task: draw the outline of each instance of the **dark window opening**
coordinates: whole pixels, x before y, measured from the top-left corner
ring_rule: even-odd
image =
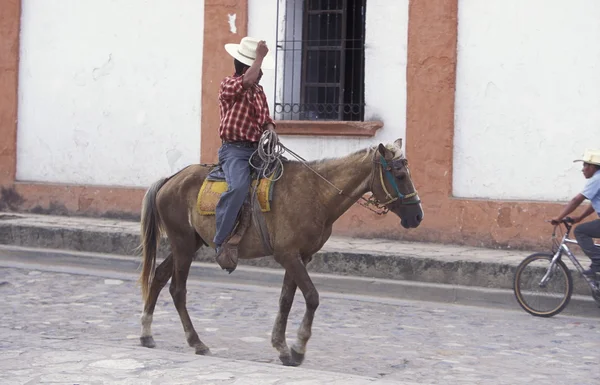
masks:
[[[286,24],[283,30],[284,39],[277,41],[277,52],[275,113],[276,119],[295,120],[329,120],[360,121],[364,120],[364,70],[365,0],[310,0],[303,2],[288,0],[286,4],[285,15]],[[278,9],[278,20],[282,20],[279,14],[282,10]]]

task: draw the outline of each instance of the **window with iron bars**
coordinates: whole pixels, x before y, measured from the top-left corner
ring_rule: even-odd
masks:
[[[317,120],[362,121],[364,117],[364,53],[366,0],[278,0],[277,15],[278,16],[275,79],[275,120]]]

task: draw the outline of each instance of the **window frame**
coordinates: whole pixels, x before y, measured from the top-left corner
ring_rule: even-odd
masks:
[[[285,24],[284,20],[295,19],[295,15],[291,16],[297,9],[290,9],[289,5],[295,2],[288,0],[278,1],[278,10],[277,47],[276,58],[280,56],[275,70],[276,76],[274,101],[275,107],[273,115],[278,128],[278,132],[285,135],[322,135],[371,137],[375,135],[378,130],[383,127],[383,122],[378,120],[370,121],[364,119],[365,105],[365,97],[364,76],[361,80],[360,90],[361,114],[360,120],[344,120],[343,108],[340,112],[338,120],[318,120],[278,118],[277,114],[284,115],[283,106],[278,112],[277,107],[286,105],[284,92],[286,74],[284,67],[286,62],[284,45],[290,41],[289,37],[285,35],[289,30],[289,26]],[[364,73],[365,57],[364,52],[365,44],[366,0],[356,0],[361,13],[362,25],[360,48],[361,52],[359,65]],[[340,54],[345,56],[347,35],[346,30],[346,17],[342,17],[342,22],[344,30],[344,35],[341,40]],[[302,55],[301,88],[304,92],[306,73],[305,55]],[[340,97],[344,98],[344,72],[340,71],[338,90]],[[343,0],[341,12],[348,13],[347,0]],[[277,87],[278,72],[284,72],[279,80],[284,84],[282,88]],[[306,24],[305,20],[308,14],[303,7],[303,29],[305,29]],[[279,3],[284,3],[287,7],[280,13]],[[305,44],[305,35],[303,31],[301,45]],[[280,31],[284,34],[284,38],[279,40]],[[304,101],[304,94],[298,100]],[[293,111],[291,106],[288,111]],[[288,112],[288,117],[292,112]],[[307,5],[306,1],[302,2]],[[304,46],[302,50],[304,54]]]

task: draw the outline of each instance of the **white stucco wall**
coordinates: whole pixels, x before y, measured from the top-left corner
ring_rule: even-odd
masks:
[[[147,186],[159,177],[168,175],[189,164],[198,162],[200,155],[200,108],[204,13],[204,0],[174,0],[170,1],[146,0],[23,0],[20,55],[17,155],[17,179],[22,181],[131,186]]]
[[[596,0],[485,0],[459,0],[458,52],[453,183],[455,196],[464,197],[540,200],[567,200],[580,191],[585,181],[580,172],[581,163],[573,164],[572,160],[580,156],[585,148],[600,148],[600,43],[600,3]]]
[[[286,136],[281,138],[283,144],[308,160],[330,157],[341,156],[373,144],[392,142],[400,137],[405,138],[406,114],[406,74],[408,18],[408,0],[382,1],[367,1],[366,20],[365,65],[365,93],[366,107],[365,120],[383,120],[384,126],[374,138],[363,139],[331,137],[306,137]],[[285,0],[249,0],[249,12],[248,35],[266,40],[273,52],[275,49],[277,18],[277,3]],[[274,104],[274,95],[275,71],[265,70],[261,83],[265,89],[272,111]]]

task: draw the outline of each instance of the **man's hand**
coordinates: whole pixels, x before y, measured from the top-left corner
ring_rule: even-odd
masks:
[[[244,89],[248,89],[259,82],[263,72],[259,69],[262,64],[262,60],[266,57],[264,56],[269,52],[269,48],[267,48],[267,44],[264,40],[260,40],[256,46],[256,58],[248,70],[244,74],[244,79],[242,82]]]
[[[256,56],[257,60],[258,58],[262,59],[266,56],[269,51],[269,50],[265,41],[263,40],[262,40],[258,42],[256,50]]]
[[[243,84],[243,88],[247,89],[254,85],[258,83],[262,75],[261,66],[264,58],[268,52],[268,48],[265,41],[262,40],[258,42],[256,50],[256,58],[248,70],[244,73]]]
[[[551,219],[551,224],[556,226],[564,221],[569,222],[567,223],[573,224],[578,223],[583,218],[576,216],[572,217],[566,217],[562,218],[558,217]]]

